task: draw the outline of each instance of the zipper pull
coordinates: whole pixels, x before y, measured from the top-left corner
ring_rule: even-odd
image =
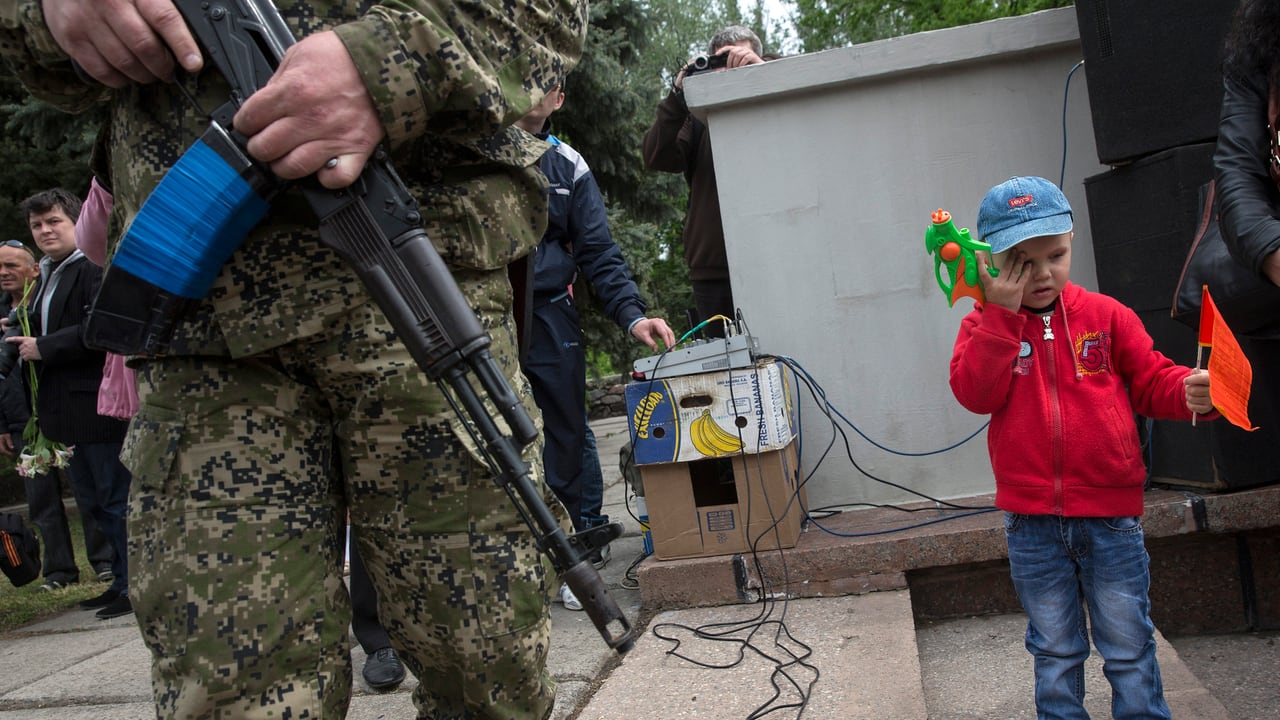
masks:
[[[1044,328],[1043,340],[1048,341],[1056,339],[1051,328],[1051,321],[1052,315],[1044,315],[1042,317]]]

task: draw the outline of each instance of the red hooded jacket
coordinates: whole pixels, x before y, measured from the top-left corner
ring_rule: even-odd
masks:
[[[1055,306],[1047,328],[1041,317],[1024,309],[1015,313],[997,305],[979,306],[963,319],[953,351],[949,382],[958,401],[971,412],[991,415],[987,441],[997,489],[996,506],[1014,513],[1082,517],[1141,516],[1145,473],[1133,411],[1157,419],[1190,419],[1183,382],[1191,369],[1177,365],[1153,348],[1153,342],[1135,313],[1111,297],[1085,290],[1068,282]]]

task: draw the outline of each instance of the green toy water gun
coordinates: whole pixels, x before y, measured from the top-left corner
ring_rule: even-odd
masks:
[[[951,306],[960,298],[969,297],[980,303],[985,300],[981,283],[978,276],[979,266],[975,253],[979,250],[987,252],[990,259],[990,244],[971,239],[969,229],[957,229],[952,221],[951,214],[941,208],[931,214],[932,224],[926,229],[925,240],[927,252],[935,257],[935,278]],[[998,277],[998,270],[994,267],[989,267],[990,277]],[[941,271],[944,265],[948,274],[945,280]]]

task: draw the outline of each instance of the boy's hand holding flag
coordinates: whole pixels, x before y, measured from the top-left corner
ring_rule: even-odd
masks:
[[[1251,365],[1231,331],[1217,311],[1206,285],[1203,289],[1196,367],[1200,368],[1204,347],[1212,348],[1208,364],[1208,371],[1212,380],[1210,384],[1210,397],[1214,407],[1231,423],[1248,431],[1256,430],[1248,416],[1248,405],[1252,380],[1252,370]]]

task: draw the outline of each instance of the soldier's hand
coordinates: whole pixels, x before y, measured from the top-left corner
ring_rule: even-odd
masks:
[[[47,25],[56,42],[90,76],[110,87],[121,88],[133,82],[144,83],[173,79],[175,56],[186,71],[195,72],[201,68],[202,61],[197,44],[171,0],[44,0],[43,5]]]
[[[328,31],[306,37],[289,48],[272,78],[242,105],[233,120],[235,128],[249,137],[248,150],[254,158],[269,163],[274,173],[285,179],[301,178],[317,172],[321,183],[328,188],[345,188],[356,179],[384,132],[371,98],[349,53],[336,33]]]
[[[15,449],[11,433],[0,434],[0,455],[11,458],[15,456]]]

